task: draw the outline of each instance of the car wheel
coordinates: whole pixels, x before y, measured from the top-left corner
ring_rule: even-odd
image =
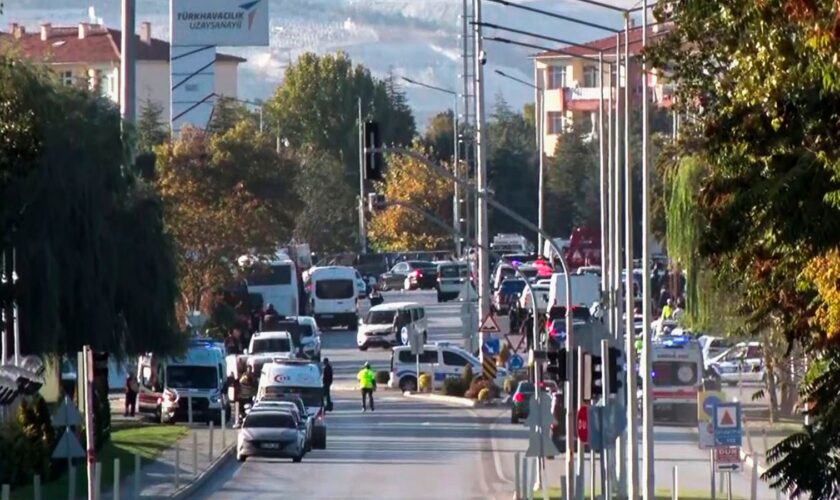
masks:
[[[368,347],[367,345],[362,345],[357,347],[360,349],[358,350],[363,351],[367,351]]]
[[[511,415],[511,419],[510,419],[512,424],[517,424],[519,423],[519,419],[517,415],[516,414],[512,412]]]
[[[402,392],[413,392],[417,390],[417,379],[411,376],[407,376],[400,380],[399,386]]]
[[[247,458],[245,455],[241,454],[237,454],[237,461],[241,462],[245,462]]]
[[[439,292],[437,295],[437,301],[438,303],[442,303],[446,301],[445,300],[441,294]]]
[[[326,449],[327,441],[326,429],[322,432],[316,432],[318,433],[313,432],[312,442],[313,440],[312,448],[317,449]]]
[[[428,332],[425,332],[424,330],[423,337],[423,342],[424,344],[428,343]]]
[[[301,454],[297,456],[292,458],[292,460],[294,463],[298,463],[302,462],[303,457],[304,453],[302,452]]]

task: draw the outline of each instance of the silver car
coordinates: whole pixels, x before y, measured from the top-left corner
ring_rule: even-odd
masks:
[[[307,452],[311,451],[312,447],[312,440],[313,418],[307,415],[306,411],[301,409],[295,401],[287,400],[270,400],[264,399],[257,402],[250,410],[251,412],[262,411],[291,411],[305,426],[305,447]]]
[[[293,462],[301,462],[306,452],[305,435],[305,424],[295,417],[292,412],[280,410],[273,411],[267,410],[253,411],[246,416],[238,436],[237,449],[237,458],[240,462],[245,461],[248,457],[257,456],[292,458]]]

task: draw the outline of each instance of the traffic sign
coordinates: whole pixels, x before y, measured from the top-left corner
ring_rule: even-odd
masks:
[[[417,356],[423,354],[424,350],[423,334],[415,328],[411,328],[411,334],[409,339],[411,354]]]
[[[495,317],[492,313],[488,313],[483,320],[478,330],[483,333],[501,333],[501,330]]]
[[[719,391],[700,391],[697,396],[698,416],[698,422],[711,422],[714,414],[714,409],[717,405],[726,401],[726,397],[724,393]]]
[[[582,405],[579,409],[577,415],[577,434],[580,441],[584,442],[588,442],[589,438],[589,427],[588,423],[589,419],[589,407],[586,405]]]
[[[80,426],[82,422],[82,417],[76,405],[69,397],[65,397],[56,411],[52,418],[52,427],[73,426]]]
[[[551,397],[540,397],[538,401],[536,398],[531,398],[529,402],[529,414],[525,422],[529,427],[529,444],[526,452],[526,456],[531,457],[538,457],[557,456],[559,452],[553,442],[551,434],[550,426],[554,419],[551,410]]]
[[[79,440],[68,426],[57,444],[52,454],[52,459],[73,458],[80,458],[85,456],[85,452]]]
[[[624,405],[618,404],[610,404],[605,407],[603,418],[603,427],[604,441],[608,443],[614,442],[624,431],[627,425],[626,411]]]
[[[716,446],[741,446],[742,440],[741,413],[741,406],[739,402],[733,403],[720,403],[715,406],[715,417],[713,422],[714,426],[715,440]]]
[[[401,341],[403,345],[408,345],[410,340],[409,335],[408,327],[407,326],[403,326],[401,330],[400,335]]]
[[[715,439],[714,426],[712,422],[698,422],[699,449],[710,449],[715,448]]]
[[[600,406],[589,406],[588,427],[589,438],[588,443],[591,450],[598,451],[602,451],[605,447],[603,423],[606,407]]]
[[[484,345],[484,349],[488,352],[493,355],[499,354],[501,346],[500,339],[494,336],[489,336],[485,338]]]
[[[524,368],[524,360],[521,355],[515,354],[510,358],[509,365],[510,369],[514,370],[518,370]]]
[[[742,466],[739,446],[730,446],[726,447],[719,447],[715,449],[715,461],[717,471],[734,472],[740,471]]]

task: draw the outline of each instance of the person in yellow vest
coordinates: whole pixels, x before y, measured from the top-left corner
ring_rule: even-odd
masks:
[[[366,362],[363,368],[358,372],[357,376],[360,386],[362,398],[362,408],[363,412],[367,412],[367,400],[369,399],[371,412],[374,412],[374,403],[373,394],[376,385],[375,378],[375,373],[371,368],[370,363]]]
[[[667,320],[672,319],[673,313],[674,313],[673,302],[671,298],[668,298],[666,303],[662,310],[662,319]]]

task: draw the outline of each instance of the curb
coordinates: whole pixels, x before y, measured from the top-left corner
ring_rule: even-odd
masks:
[[[233,459],[236,446],[236,442],[229,445],[214,461],[210,463],[208,467],[201,472],[197,478],[190,483],[183,486],[173,493],[169,498],[180,500],[188,498],[197,490],[218,470],[228,463],[227,462]]]
[[[410,399],[422,400],[438,402],[446,404],[471,408],[475,408],[477,406],[475,400],[465,398],[425,393],[417,393],[403,392],[403,396]]]

